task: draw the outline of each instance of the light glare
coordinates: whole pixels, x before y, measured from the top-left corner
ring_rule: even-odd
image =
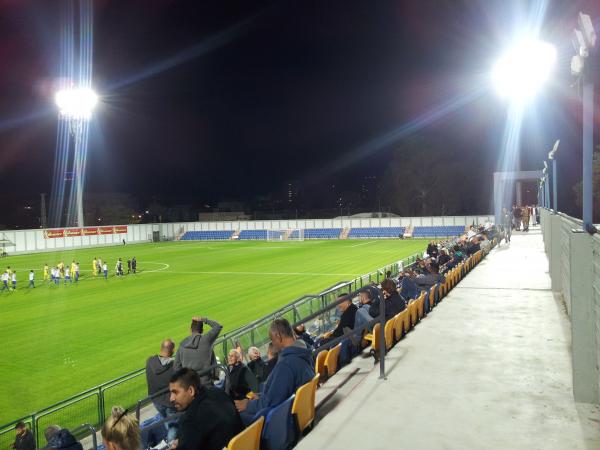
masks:
[[[60,113],[68,118],[81,119],[90,119],[93,109],[97,103],[98,97],[92,89],[86,88],[76,88],[74,89],[67,89],[57,92],[55,96],[55,101],[59,109]]]
[[[523,40],[507,51],[498,61],[493,69],[492,78],[497,91],[503,97],[509,97],[515,101],[521,102],[533,98],[550,76],[556,61],[556,49],[550,44],[536,40]]]

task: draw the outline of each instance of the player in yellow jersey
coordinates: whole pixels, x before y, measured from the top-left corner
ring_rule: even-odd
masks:
[[[60,274],[60,276],[61,278],[64,274],[64,263],[62,260],[57,266],[59,270]]]
[[[93,275],[94,277],[97,276],[98,271],[97,268],[98,263],[96,258],[94,258],[93,263]]]
[[[49,279],[49,267],[46,262],[45,266],[44,264],[43,274],[43,278],[44,282],[48,281]]]
[[[75,260],[73,260],[70,266],[70,273],[72,278],[74,278],[75,272],[76,264]]]

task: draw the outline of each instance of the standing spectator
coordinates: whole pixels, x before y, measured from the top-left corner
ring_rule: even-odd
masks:
[[[105,422],[102,428],[101,433],[104,445],[106,450],[140,450],[141,446],[141,440],[140,429],[136,419],[127,415],[128,411],[118,406],[113,406],[110,417]]]
[[[243,430],[243,424],[230,397],[220,389],[205,389],[201,384],[197,373],[193,369],[184,368],[174,373],[170,381],[170,400],[178,412],[184,412],[179,421],[179,436],[173,447],[179,450],[222,450],[234,436]]]
[[[146,375],[148,390],[148,395],[152,395],[164,390],[164,394],[153,398],[153,403],[156,409],[163,419],[176,413],[169,400],[170,395],[168,391],[169,381],[174,372],[174,360],[173,356],[174,352],[175,344],[172,339],[166,339],[161,343],[160,354],[149,357],[146,363]],[[168,430],[167,441],[169,446],[176,437],[176,428],[171,422],[166,424]]]
[[[530,217],[529,208],[526,206],[522,208],[522,211],[521,216],[522,214],[523,231],[529,231],[529,223]]]
[[[257,378],[249,368],[242,363],[242,356],[238,350],[233,349],[228,352],[228,366],[230,377],[230,395],[234,401],[244,399],[249,392],[257,393],[259,391]]]
[[[257,379],[259,383],[266,381],[267,377],[267,368],[266,364],[261,357],[259,349],[256,347],[250,347],[248,350],[248,357],[249,361],[247,366],[250,369]]]
[[[34,279],[35,275],[33,270],[30,270],[29,277],[29,288],[35,288],[35,286]]]
[[[184,339],[181,343],[176,355],[174,369],[177,371],[183,368],[190,368],[199,372],[211,366],[213,345],[219,334],[222,328],[220,324],[207,318],[199,317],[193,317],[190,329],[191,335]],[[212,380],[210,374],[201,375],[201,383],[205,386],[212,386]],[[205,323],[211,327],[210,331],[203,335],[203,324]]]
[[[292,328],[286,319],[275,319],[271,325],[269,332],[272,343],[279,356],[278,361],[267,380],[259,398],[251,400],[246,399],[235,402],[245,424],[249,425],[254,415],[261,409],[278,405],[295,393],[298,388],[311,380],[314,376],[314,363],[311,353],[306,347],[304,341],[295,338]]]
[[[15,428],[16,432],[16,437],[14,442],[11,446],[12,449],[19,450],[35,450],[35,443],[33,435],[31,431],[26,427],[25,423],[21,421],[16,424]]]

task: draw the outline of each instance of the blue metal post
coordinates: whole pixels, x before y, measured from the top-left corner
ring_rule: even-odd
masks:
[[[585,80],[583,87],[583,181],[583,227],[585,231],[593,232],[593,173],[592,169],[593,159],[593,118],[594,86],[591,80]]]
[[[556,212],[558,212],[557,197],[557,173],[556,160],[556,156],[552,161],[553,166],[552,167],[552,172],[553,194],[553,207]]]

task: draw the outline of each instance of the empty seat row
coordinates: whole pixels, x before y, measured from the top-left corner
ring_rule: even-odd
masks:
[[[304,229],[304,239],[338,239],[342,230],[341,228],[314,228],[312,229]]]
[[[184,234],[179,240],[227,240],[231,238],[234,232],[231,230],[220,230],[218,231],[189,231]]]
[[[405,233],[405,227],[372,227],[368,228],[352,228],[348,234],[348,238],[383,238],[387,237],[392,238],[397,238]]]
[[[412,235],[414,237],[442,237],[457,236],[462,234],[466,231],[464,226],[415,226]]]
[[[239,240],[266,240],[268,237],[268,231],[265,229],[261,230],[242,230],[239,235]]]

